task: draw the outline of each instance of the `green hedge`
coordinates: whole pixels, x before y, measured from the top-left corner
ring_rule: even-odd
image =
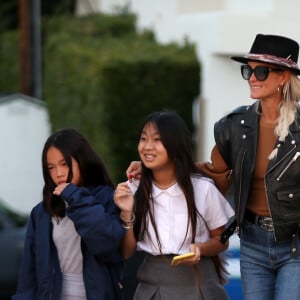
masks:
[[[53,130],[68,126],[75,127],[85,134],[105,161],[115,182],[125,179],[125,170],[130,160],[137,159],[137,135],[141,122],[150,112],[164,109],[175,110],[184,118],[192,133],[192,103],[199,94],[200,77],[200,66],[196,56],[194,46],[188,43],[182,46],[177,44],[160,45],[156,42],[152,31],[136,34],[135,25],[136,17],[132,15],[111,16],[100,14],[82,18],[66,16],[43,20],[43,98],[47,103]]]
[[[94,14],[86,16],[80,17],[75,17],[71,15],[59,16],[52,17],[48,18],[44,18],[43,23],[43,30],[44,34],[56,34],[60,32],[63,32],[73,37],[73,38],[80,37],[84,35],[89,36],[90,39],[95,38],[110,37],[121,38],[125,36],[132,35],[130,36],[136,35],[135,25],[136,19],[136,15],[127,14],[123,14],[112,16],[104,14]]]
[[[113,59],[107,63],[103,68],[103,79],[102,81],[105,93],[103,105],[106,112],[105,117],[105,121],[109,126],[110,135],[116,137],[110,140],[110,144],[114,168],[121,166],[123,170],[128,166],[128,161],[137,158],[136,147],[140,126],[146,115],[153,111],[168,109],[169,110],[176,110],[186,121],[192,133],[193,130],[192,116],[192,102],[198,94],[199,78],[199,67],[196,61],[192,59],[186,60],[187,50],[183,51],[175,46],[158,47],[154,46],[151,52],[152,56],[140,56],[131,49],[128,51],[132,56],[128,57],[124,56],[118,59]]]
[[[12,93],[20,90],[20,55],[19,36],[18,32],[14,31],[8,31],[1,34],[0,35],[0,93]]]

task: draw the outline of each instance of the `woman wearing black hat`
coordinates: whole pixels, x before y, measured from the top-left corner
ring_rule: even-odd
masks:
[[[243,78],[248,81],[250,89],[250,97],[257,100],[252,106],[242,106],[236,109],[215,124],[214,131],[216,144],[211,153],[211,163],[203,163],[198,165],[205,175],[212,177],[221,191],[225,194],[232,187],[236,220],[223,234],[223,241],[227,240],[232,232],[237,228],[241,243],[240,253],[241,275],[244,300],[273,300],[300,299],[300,243],[299,239],[300,213],[300,111],[298,102],[300,98],[300,81],[296,75],[300,75],[300,70],[297,64],[299,49],[298,43],[288,38],[280,36],[257,34],[249,54],[231,57],[235,61],[242,62],[241,71]],[[126,173],[135,176],[138,172],[136,163],[132,163]]]
[[[251,98],[258,100],[252,105],[239,107],[216,123],[214,129],[216,145],[212,152],[212,163],[201,164],[202,171],[214,178],[216,183],[222,191],[226,192],[232,182],[236,220],[223,235],[224,241],[228,238],[236,225],[241,242],[240,254],[241,274],[244,300],[300,299],[300,244],[299,239],[300,209],[300,113],[298,101],[300,100],[300,81],[297,76],[300,72],[297,64],[299,49],[298,43],[288,38],[280,36],[258,34],[249,53],[243,56],[232,56],[233,60],[243,63],[241,70],[243,78],[248,81]]]

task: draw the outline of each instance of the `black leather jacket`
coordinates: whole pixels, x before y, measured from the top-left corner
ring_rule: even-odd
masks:
[[[298,110],[297,121],[290,126],[289,133],[284,143],[277,142],[274,147],[278,147],[278,157],[270,161],[265,175],[265,185],[270,213],[273,221],[275,238],[279,243],[291,240],[296,236],[298,236],[300,220],[300,128],[300,115]],[[243,220],[246,207],[250,192],[251,182],[255,165],[258,133],[259,118],[254,105],[250,106],[241,106],[223,118],[215,124],[214,131],[216,144],[224,160],[232,171],[232,175],[234,191],[234,204],[237,224],[239,228],[243,224]]]

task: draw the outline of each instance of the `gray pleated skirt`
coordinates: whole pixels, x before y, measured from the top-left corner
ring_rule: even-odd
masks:
[[[220,282],[213,261],[208,257],[202,257],[196,269],[192,266],[179,265],[175,266],[170,266],[171,256],[156,256],[146,255],[146,256],[138,271],[137,278],[139,282],[133,298],[135,300],[220,300],[228,300],[229,298],[224,287]]]

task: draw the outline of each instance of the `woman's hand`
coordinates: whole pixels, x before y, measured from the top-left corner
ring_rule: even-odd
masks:
[[[133,178],[140,179],[142,170],[141,163],[141,161],[132,161],[126,171],[126,175],[131,183]]]

